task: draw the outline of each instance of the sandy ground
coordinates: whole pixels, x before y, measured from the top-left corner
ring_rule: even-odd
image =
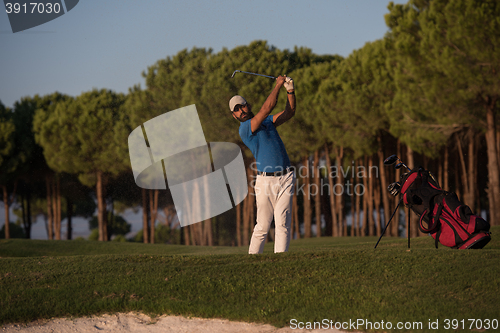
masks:
[[[187,318],[179,316],[162,316],[153,319],[146,315],[133,312],[84,318],[59,318],[20,325],[16,324],[3,325],[0,329],[0,333],[9,332],[42,333],[51,333],[68,332],[77,333],[100,332],[123,332],[146,333],[203,333],[247,333],[245,332],[272,333],[311,332],[319,333],[332,332],[344,332],[334,329],[328,329],[306,330],[292,329],[289,327],[279,328],[269,325],[240,322],[235,322],[223,319],[215,319]]]

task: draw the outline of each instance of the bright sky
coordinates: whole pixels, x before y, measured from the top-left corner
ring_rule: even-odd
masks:
[[[181,50],[195,47],[212,48],[216,53],[224,47],[231,49],[240,45],[246,45],[255,40],[264,40],[280,49],[293,49],[295,45],[307,47],[317,54],[336,54],[347,56],[355,49],[361,48],[367,42],[382,38],[387,31],[383,16],[387,13],[388,0],[254,0],[250,1],[228,0],[142,0],[82,0],[71,11],[54,20],[22,32],[12,33],[7,15],[0,4],[0,101],[10,107],[23,96],[44,95],[57,91],[74,96],[95,88],[104,88],[126,93],[134,84],[145,85],[141,73],[158,60],[176,54]],[[408,1],[393,1],[400,4]]]

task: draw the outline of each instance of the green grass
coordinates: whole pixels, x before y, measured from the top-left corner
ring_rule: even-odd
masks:
[[[427,236],[412,240],[412,248],[408,252],[405,239],[384,238],[377,249],[373,249],[377,237],[355,238],[320,238],[291,241],[290,252],[283,254],[271,254],[273,244],[266,244],[266,254],[250,256],[246,254],[247,248],[168,246],[109,242],[0,240],[0,323],[24,322],[53,317],[78,316],[129,311],[141,311],[151,315],[174,314],[269,323],[279,327],[288,326],[292,318],[304,323],[324,320],[345,321],[363,319],[373,322],[422,322],[425,332],[429,321],[440,320],[440,331],[444,331],[444,319],[464,319],[468,329],[468,319],[500,319],[500,242],[495,237],[500,231],[500,227],[494,227],[492,241],[482,250],[459,251],[441,247],[436,251],[434,241]]]

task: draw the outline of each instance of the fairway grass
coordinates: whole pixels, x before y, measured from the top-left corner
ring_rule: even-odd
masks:
[[[442,246],[435,250],[433,238],[425,237],[412,239],[411,251],[407,249],[406,239],[383,238],[377,249],[373,249],[377,237],[349,238],[321,238],[293,240],[288,253],[272,254],[273,244],[267,244],[263,255],[246,255],[247,247],[197,247],[110,242],[68,241],[0,240],[0,324],[31,321],[56,317],[76,317],[107,313],[138,311],[154,316],[166,314],[237,320],[272,324],[278,327],[289,326],[292,320],[307,323],[326,319],[335,322],[347,322],[361,319],[375,323],[421,322],[423,329],[409,331],[446,332],[445,319],[465,320],[465,332],[470,330],[468,319],[500,320],[500,242],[494,237],[500,233],[500,227],[493,227],[493,240],[482,250],[457,251]],[[439,320],[439,330],[428,330],[428,323]]]

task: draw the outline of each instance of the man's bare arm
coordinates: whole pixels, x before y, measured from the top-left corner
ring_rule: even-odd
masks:
[[[287,77],[285,80],[284,86],[287,91],[287,100],[285,110],[277,114],[273,118],[273,122],[275,127],[279,126],[287,121],[292,118],[295,114],[296,106],[296,102],[294,90],[294,84],[293,79]]]
[[[275,107],[277,103],[279,92],[284,83],[286,76],[279,76],[276,80],[277,82],[275,86],[258,113],[251,119],[251,129],[252,133],[258,129],[262,123],[269,115]],[[274,122],[274,117],[273,120]]]
[[[287,100],[285,110],[273,116],[273,120],[275,127],[277,127],[281,125],[290,119],[295,115],[296,105],[296,103],[295,94],[288,94],[287,96]]]

